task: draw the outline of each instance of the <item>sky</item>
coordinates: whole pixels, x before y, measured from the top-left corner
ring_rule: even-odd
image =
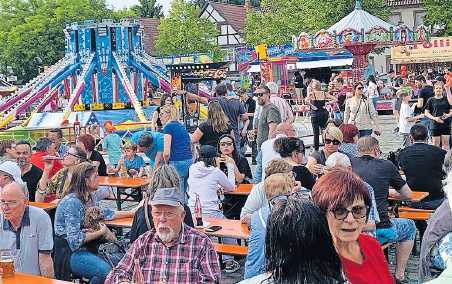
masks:
[[[107,0],[107,3],[113,5],[114,8],[120,9],[125,7],[129,7],[133,5],[138,4],[139,1],[137,0]],[[170,1],[172,0],[157,0],[157,2],[161,4],[166,15],[167,11],[168,12],[170,5]]]

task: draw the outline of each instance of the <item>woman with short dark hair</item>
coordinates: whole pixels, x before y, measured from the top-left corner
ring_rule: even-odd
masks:
[[[329,230],[332,236],[336,250],[340,256],[343,269],[348,280],[352,283],[373,283],[377,284],[394,283],[385,258],[381,249],[379,242],[372,237],[362,234],[362,232],[367,220],[371,203],[366,185],[358,176],[350,171],[338,169],[333,169],[320,178],[316,183],[312,191],[312,199],[320,208],[324,213],[328,222]]]
[[[272,198],[273,208],[268,219],[265,241],[266,272],[255,277],[239,282],[243,284],[250,283],[287,283],[316,284],[345,283],[341,269],[341,261],[335,249],[325,217],[317,206],[305,196],[297,194],[281,195]]]
[[[81,147],[87,154],[87,156],[88,160],[97,164],[99,177],[100,176],[107,176],[107,167],[102,155],[96,150],[95,149],[95,139],[89,134],[79,135],[77,142],[77,146]]]
[[[339,147],[339,151],[349,156],[350,157],[356,157],[358,153],[357,146],[356,142],[357,143],[359,136],[359,131],[357,127],[355,125],[351,124],[343,124],[339,126],[339,128],[343,135],[343,141]]]

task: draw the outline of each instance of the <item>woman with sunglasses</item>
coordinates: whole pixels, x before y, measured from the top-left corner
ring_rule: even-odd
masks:
[[[39,186],[35,197],[36,202],[45,202],[58,201],[64,194],[68,187],[70,182],[73,169],[76,165],[82,162],[87,161],[87,155],[85,151],[80,147],[76,146],[71,146],[66,152],[63,157],[62,164],[63,168],[58,171],[50,180],[49,173],[53,165],[51,160],[45,161],[43,174],[39,182]]]
[[[180,180],[180,185],[186,202],[187,199],[187,183],[189,167],[192,163],[192,158],[191,143],[189,133],[185,128],[178,120],[179,118],[178,111],[175,106],[167,105],[161,108],[160,118],[164,126],[162,131],[164,134],[164,142],[163,159],[171,165],[177,170]]]
[[[378,241],[373,238],[362,233],[368,217],[371,202],[367,188],[363,181],[355,174],[350,171],[338,169],[333,169],[320,178],[316,183],[312,191],[312,199],[325,214],[328,224],[329,230],[332,236],[335,248],[341,259],[343,269],[347,278],[351,283],[356,284],[364,283],[369,284],[393,284],[394,280],[390,273],[388,265]]]
[[[287,196],[281,195],[274,198],[271,212],[266,223],[265,249],[262,249],[260,253],[265,253],[265,272],[252,278],[239,282],[243,284],[272,283],[328,284],[337,284],[348,283],[343,274],[340,257],[336,251],[324,215],[318,207],[305,194],[292,194]]]
[[[303,141],[298,138],[294,137],[282,137],[276,139],[274,143],[274,148],[276,152],[280,154],[281,158],[293,166],[292,171],[294,175],[296,181],[300,182],[301,186],[310,190],[311,190],[315,182],[315,178],[309,171],[306,167],[302,165],[305,161],[305,155],[304,157],[305,150],[304,146]]]
[[[216,147],[218,143],[220,137],[225,134],[231,134],[232,129],[229,125],[229,120],[219,103],[214,101],[209,103],[208,110],[208,116],[206,121],[202,122],[191,136],[191,143],[198,143],[198,141],[200,145],[210,145]]]
[[[343,135],[339,128],[331,126],[324,131],[323,135],[324,147],[322,150],[313,152],[308,158],[306,166],[312,174],[318,176],[323,174],[326,161],[329,156],[334,153],[339,151],[339,147],[343,141]]]
[[[226,134],[220,137],[217,148],[219,155],[218,161],[220,169],[228,176],[234,176],[235,182],[237,185],[243,183],[251,183],[252,177],[251,169],[246,158],[239,155],[235,146],[235,141],[232,135]],[[223,199],[223,208],[225,215],[228,219],[238,219],[240,215],[240,211],[244,204],[245,200],[241,199],[239,200],[235,197],[228,195]]]
[[[84,230],[84,218],[87,207],[98,206],[98,202],[102,199],[101,194],[98,190],[98,175],[96,166],[88,162],[84,162],[74,167],[68,190],[56,209],[54,225],[55,235],[54,251],[55,275],[57,279],[69,281],[71,278],[71,274],[77,277],[81,277],[90,279],[89,284],[104,283],[106,277],[111,269],[111,267],[104,259],[97,255],[92,242],[99,240],[107,236],[111,236],[111,233],[105,224],[100,224],[100,230],[88,231]],[[133,217],[137,208],[131,211],[113,211],[110,209],[100,209],[105,220],[109,220],[121,218]]]
[[[380,135],[381,133],[380,127],[378,121],[378,114],[374,107],[372,101],[365,96],[363,91],[365,86],[360,82],[354,84],[354,92],[352,97],[347,99],[345,103],[344,123],[350,124],[354,124],[358,128],[360,137],[366,136],[370,136],[373,131],[376,135]]]
[[[328,102],[336,102],[337,98],[321,90],[321,83],[317,80],[313,80],[310,84],[310,91],[308,95],[307,99],[311,108],[311,122],[313,130],[314,136],[314,147],[316,151],[319,149],[319,135],[321,134],[321,130],[325,129],[329,116],[329,114],[325,107]]]

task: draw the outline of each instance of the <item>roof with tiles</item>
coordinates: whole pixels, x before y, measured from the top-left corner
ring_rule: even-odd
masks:
[[[244,30],[246,15],[246,7],[242,5],[238,5],[228,4],[213,2],[209,1],[209,3],[235,30],[239,32],[243,32]]]
[[[144,31],[144,48],[146,52],[147,53],[151,55],[155,55],[155,42],[157,38],[158,34],[158,29],[157,29],[160,22],[160,20],[159,19],[149,18],[141,18],[140,22],[143,27]]]

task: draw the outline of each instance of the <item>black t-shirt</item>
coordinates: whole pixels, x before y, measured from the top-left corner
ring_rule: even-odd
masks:
[[[423,99],[423,104],[422,111],[424,111],[426,106],[427,101],[432,97],[434,96],[434,94],[433,87],[428,85],[420,89],[419,95],[420,96],[418,97]]]
[[[367,155],[360,157],[351,159],[353,171],[357,174],[374,189],[376,204],[380,219],[380,223],[377,224],[377,228],[384,228],[392,226],[389,221],[388,210],[389,203],[388,201],[389,189],[390,185],[398,191],[407,183],[401,177],[399,172],[392,162],[387,160],[377,159]]]
[[[304,86],[304,80],[302,76],[295,76],[295,78],[294,82],[295,88],[303,88]]]
[[[35,193],[37,189],[40,178],[41,179],[43,171],[34,165],[32,165],[31,170],[26,173],[22,175],[22,179],[25,183],[26,182],[29,194],[29,200],[31,201],[35,201]]]
[[[416,143],[403,149],[399,155],[399,164],[406,176],[407,182],[410,187],[413,191],[418,191],[429,192],[429,196],[421,201],[428,201],[442,198],[444,197],[444,193],[442,189],[442,181],[445,177],[445,173],[443,172],[442,167],[446,151],[438,147],[422,143]]]
[[[98,173],[99,176],[107,176],[107,167],[105,162],[102,156],[98,151],[94,150],[91,154],[89,161],[95,161],[99,162]]]
[[[230,134],[232,129],[229,125],[225,131],[221,132],[215,132],[212,127],[207,122],[203,122],[198,126],[201,131],[203,135],[199,141],[200,145],[210,145],[216,148],[220,137],[225,134]]]
[[[314,185],[316,181],[314,177],[305,166],[294,166],[292,170],[294,174],[295,178],[295,180],[300,182],[303,187],[308,189],[311,190]]]
[[[131,243],[133,242],[139,237],[143,234],[148,231],[144,213],[144,208],[143,206],[139,208],[135,214],[130,232],[130,239]],[[190,209],[187,205],[184,205],[185,213],[184,223],[190,227],[194,227],[194,225]],[[149,212],[149,218],[150,224],[153,229],[154,226],[152,216],[152,210],[150,205],[148,206]]]
[[[439,98],[439,99],[434,97],[430,98],[427,102],[425,109],[429,111],[432,116],[436,117],[440,117],[444,114],[448,114],[451,108],[451,106],[448,101],[446,97],[442,96],[444,97]]]

